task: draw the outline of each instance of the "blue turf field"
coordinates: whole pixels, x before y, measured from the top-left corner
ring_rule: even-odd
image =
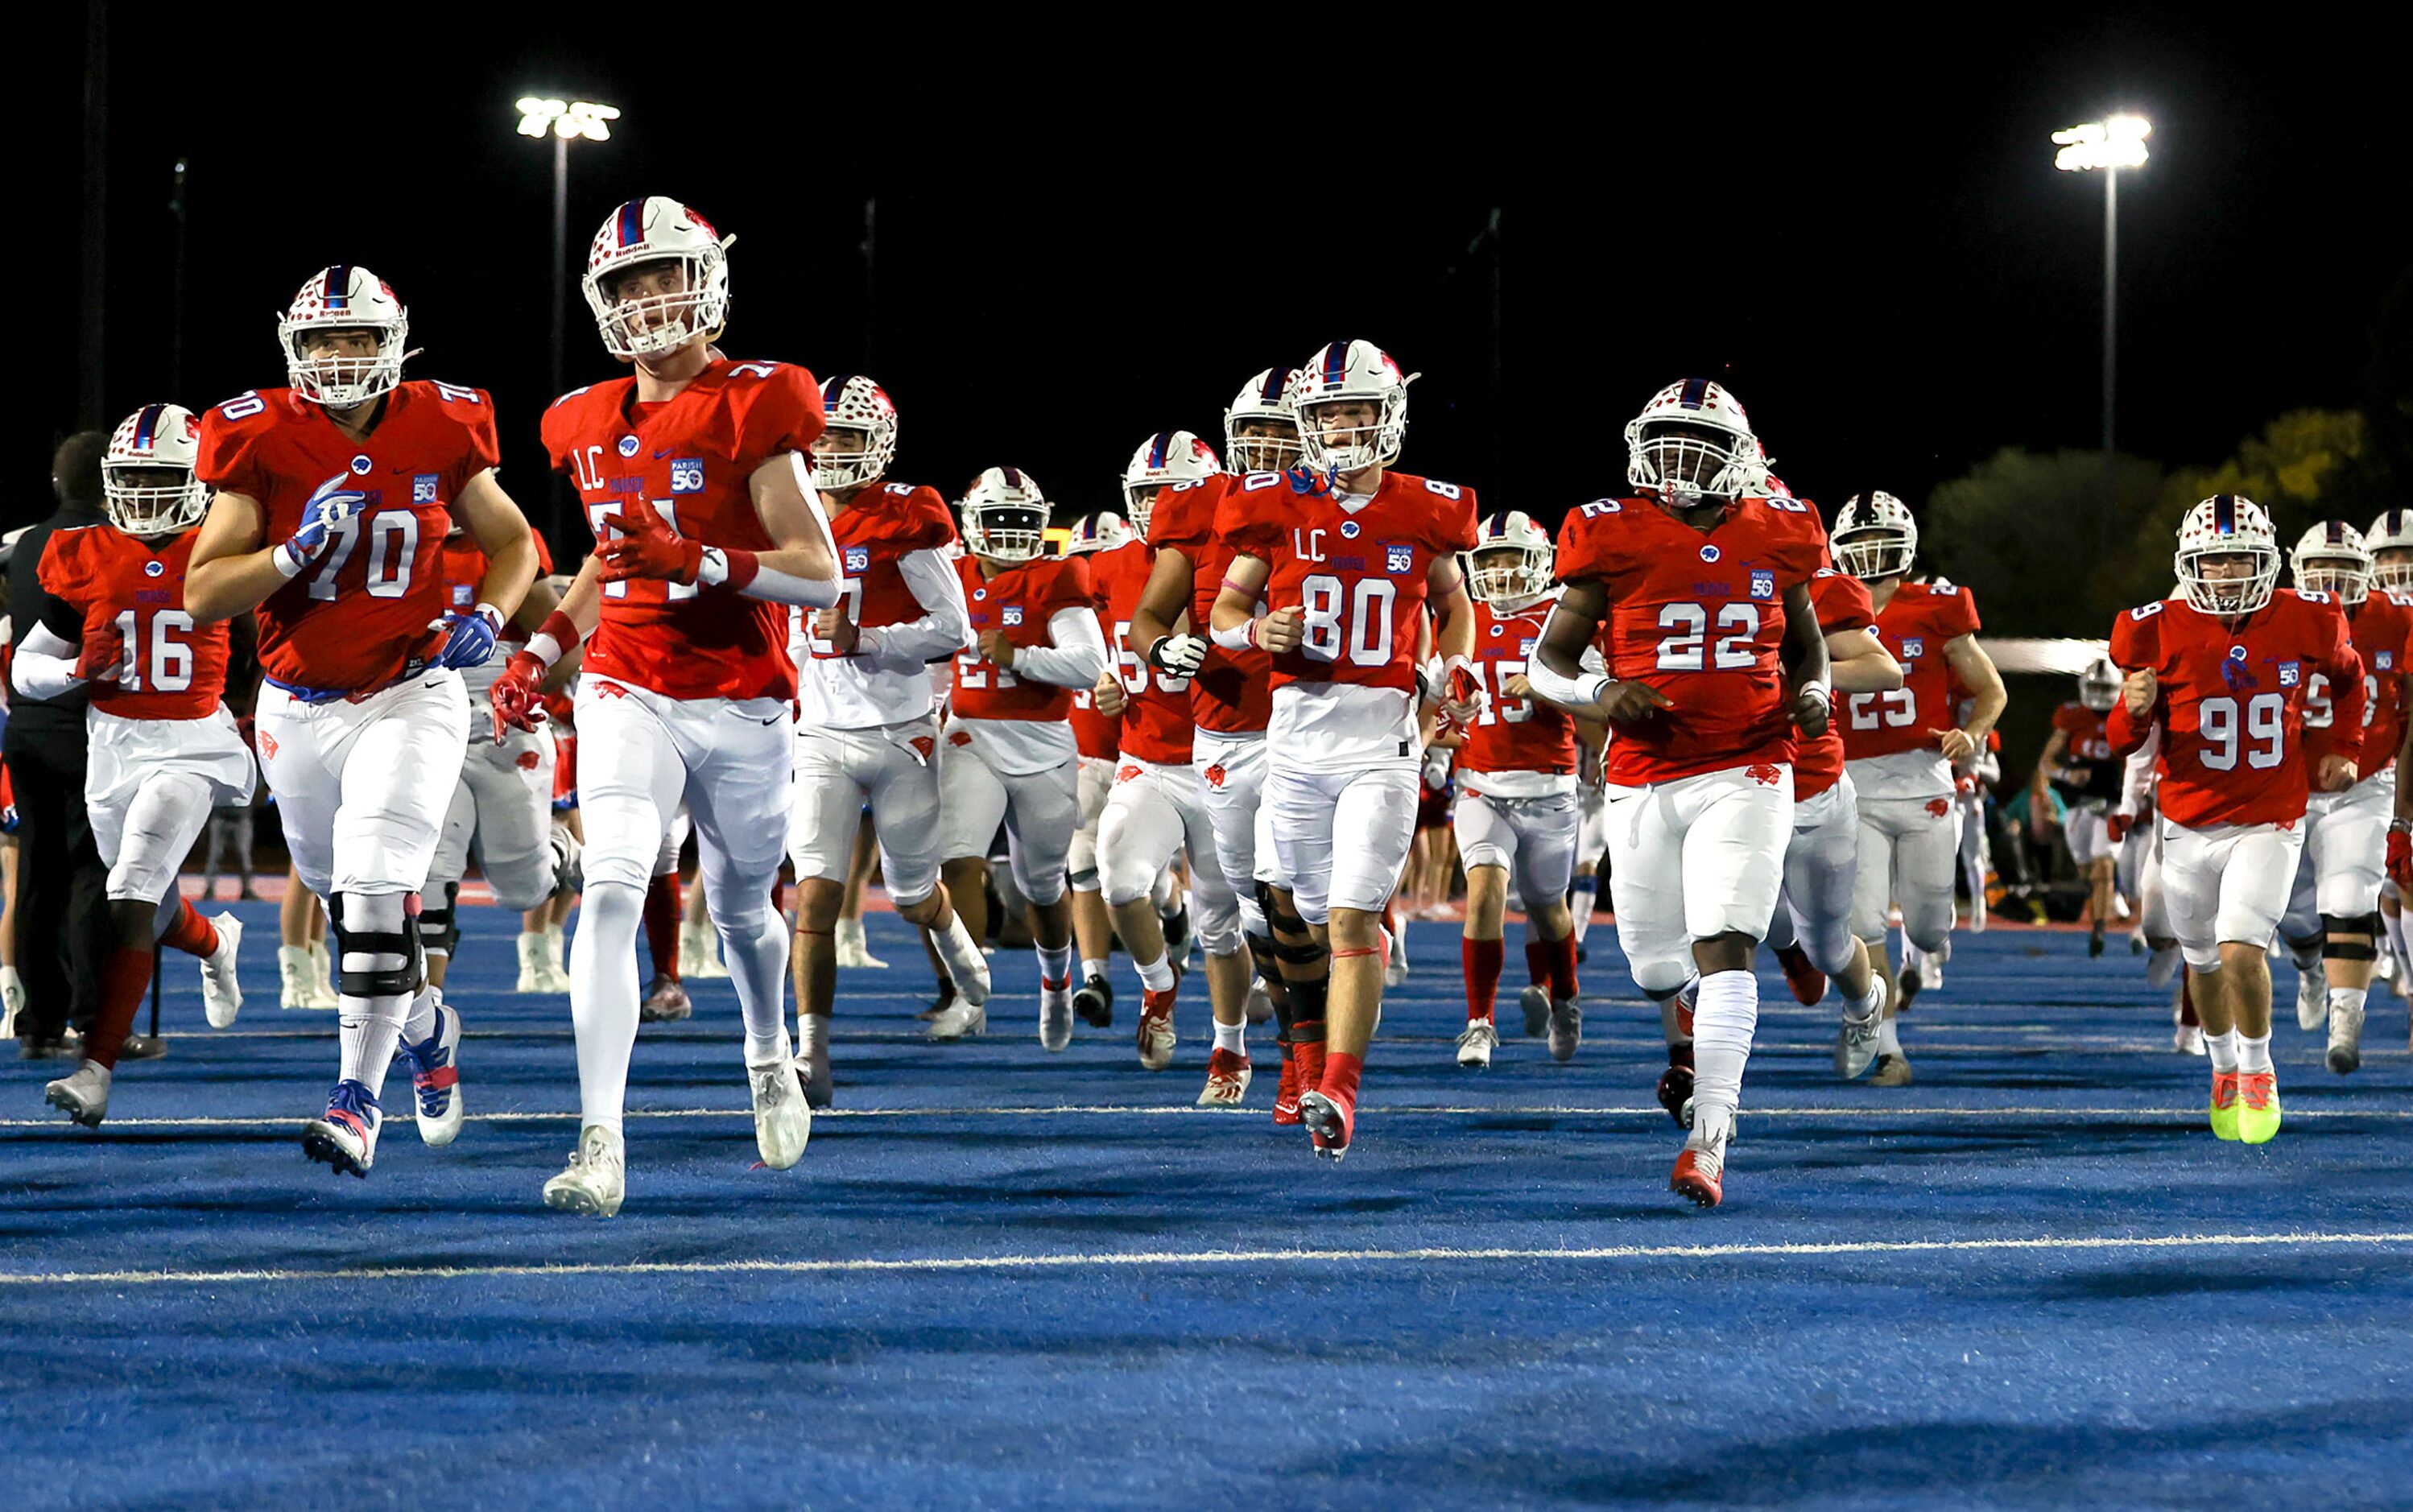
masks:
[[[1799,1010],[1771,978],[1723,1209],[1696,1214],[1664,1189],[1679,1136],[1651,1098],[1659,1038],[1602,932],[1587,971],[1589,1039],[1573,1066],[1511,1039],[1487,1075],[1450,1063],[1461,1011],[1454,926],[1414,926],[1414,975],[1390,1001],[1352,1158],[1335,1169],[1267,1120],[1275,1060],[1265,1037],[1247,1116],[1190,1111],[1204,1072],[1203,1005],[1185,1004],[1175,1070],[1140,1072],[1126,1030],[1088,1030],[1061,1057],[1037,1045],[1029,954],[1000,952],[989,1038],[948,1047],[920,1042],[921,957],[893,915],[870,923],[893,971],[842,973],[836,1097],[795,1171],[757,1170],[728,984],[696,982],[697,1017],[644,1031],[632,1077],[629,1207],[608,1224],[549,1214],[537,1196],[575,1139],[574,1070],[566,1000],[510,995],[511,918],[473,907],[455,984],[470,1125],[451,1150],[428,1151],[397,1117],[364,1183],[305,1163],[297,1133],[333,1076],[333,1015],[276,1010],[273,908],[245,904],[248,1007],[232,1031],[203,1029],[191,961],[170,958],[168,1060],[125,1067],[97,1136],[52,1121],[38,1088],[65,1066],[0,1059],[0,1405],[8,1506],[945,1505],[2158,1505],[2413,1504],[2413,1118],[2404,1003],[2376,996],[2362,1072],[2332,1077],[2282,1001],[2278,1049],[2287,1128],[2265,1149],[2219,1145],[2202,1126],[2203,1061],[2169,1052],[2166,1015],[2124,952],[2090,963],[2075,933],[1961,934],[1946,985],[1905,1020],[1917,1085],[1888,1092],[1830,1079],[1831,1009]]]

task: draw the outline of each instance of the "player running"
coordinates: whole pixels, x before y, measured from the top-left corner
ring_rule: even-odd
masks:
[[[289,385],[239,394],[203,417],[197,476],[218,490],[190,556],[184,608],[204,625],[257,609],[263,683],[254,716],[259,752],[301,881],[326,902],[338,973],[341,1071],[324,1114],[303,1126],[308,1156],[363,1178],[372,1166],[383,1116],[378,1094],[398,1046],[412,1067],[418,1129],[428,1145],[450,1144],[463,1119],[457,1061],[460,1018],[426,983],[417,914],[419,901],[464,761],[470,714],[459,669],[484,662],[538,571],[528,524],[494,476],[499,454],[493,407],[481,390],[403,378],[407,313],[389,285],[360,265],[334,264],[307,280],[278,324]],[[441,560],[443,539],[456,519],[489,560],[466,610],[448,603]]]
[[[2064,833],[2072,859],[2089,885],[2089,956],[2100,956],[2113,909],[2120,839],[2112,832],[2113,811],[2122,797],[2124,763],[2111,751],[2107,720],[2121,693],[2122,674],[2108,658],[2097,658],[2078,676],[2078,700],[2062,704],[2054,711],[2051,734],[2036,763],[2031,789],[2032,811],[2050,811],[2051,795],[2058,793],[2065,807]]]
[[[2365,689],[2361,661],[2328,595],[2275,589],[2280,556],[2269,518],[2251,499],[2224,494],[2195,505],[2181,526],[2175,562],[2181,595],[2127,611],[2113,625],[2109,656],[2125,674],[2123,699],[2110,717],[2110,742],[2124,755],[2158,726],[2163,887],[2213,1066],[2210,1120],[2218,1138],[2263,1144],[2279,1131],[2282,1114],[2270,1052],[2272,993],[2266,950],[2285,906],[2302,846],[2307,790],[2342,793],[2356,780]],[[2316,674],[2333,689],[2330,749],[2316,755],[2303,733],[2303,711]]]
[[[1113,940],[1113,924],[1103,900],[1097,849],[1098,825],[1113,784],[1120,741],[1120,716],[1103,713],[1098,706],[1098,685],[1074,690],[1070,719],[1079,757],[1078,822],[1067,855],[1068,883],[1071,888],[1074,940],[1082,979],[1072,999],[1079,1019],[1100,1029],[1112,1026],[1113,991],[1105,970]],[[1132,539],[1121,516],[1110,511],[1081,517],[1072,526],[1064,551],[1067,556],[1088,556],[1119,548]]]

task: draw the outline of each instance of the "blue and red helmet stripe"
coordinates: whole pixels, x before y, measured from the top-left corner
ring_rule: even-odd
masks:
[[[323,304],[329,310],[348,309],[348,295],[350,269],[348,265],[336,264],[326,269],[323,274]]]
[[[1695,409],[1702,408],[1705,403],[1710,380],[1703,378],[1692,378],[1685,381],[1680,399],[1680,406],[1685,408]]]
[[[1158,432],[1151,443],[1147,466],[1149,470],[1162,470],[1167,464],[1168,453],[1172,444],[1174,432]]]
[[[1345,385],[1350,341],[1344,339],[1332,342],[1325,348],[1323,380],[1326,387],[1336,389]]]
[[[1019,489],[1024,486],[1022,477],[1016,468],[1010,467],[1003,467],[1000,471],[1007,485],[1013,488]]]
[[[2341,521],[2332,521],[2327,523],[2325,529],[2327,543],[2332,546],[2341,546],[2345,544],[2345,535],[2346,526]]]
[[[133,439],[134,450],[146,452],[151,450],[155,442],[157,424],[166,406],[160,404],[147,405],[140,413]]]
[[[1296,373],[1296,368],[1286,366],[1277,366],[1268,372],[1261,395],[1262,401],[1269,406],[1281,404],[1289,381]]]
[[[639,244],[644,240],[644,200],[633,200],[623,204],[618,210],[616,230],[619,246],[626,247]]]
[[[838,374],[825,380],[822,389],[825,408],[836,406],[842,398],[847,386],[851,381],[852,374]]]
[[[2213,497],[2213,526],[2216,533],[2223,535],[2234,534],[2237,528],[2235,505],[2237,500],[2234,496],[2224,494]]]

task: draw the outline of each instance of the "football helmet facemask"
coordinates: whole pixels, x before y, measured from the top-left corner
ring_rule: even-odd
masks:
[[[1034,479],[1015,468],[999,467],[984,470],[961,502],[962,532],[966,549],[973,555],[994,560],[1015,562],[1029,561],[1046,553],[1045,532],[1051,507]]]
[[[825,429],[813,447],[813,470],[817,485],[829,490],[846,489],[866,484],[884,475],[895,452],[898,422],[893,401],[874,380],[862,375],[836,375],[823,382],[822,392],[825,416]]]
[[[1407,387],[1419,374],[1403,374],[1396,361],[1369,341],[1336,341],[1319,349],[1295,376],[1286,392],[1299,435],[1300,459],[1309,468],[1335,476],[1394,464],[1401,450],[1407,421]],[[1342,408],[1369,409],[1371,415],[1343,423]]]
[[[609,353],[625,361],[674,350],[694,340],[717,338],[725,325],[730,299],[726,252],[735,238],[721,236],[697,211],[665,196],[626,201],[604,222],[592,242],[582,287]],[[623,281],[633,273],[652,274],[674,264],[681,274],[674,288],[621,292]]]
[[[193,412],[173,404],[153,404],[126,418],[112,435],[100,463],[105,511],[115,528],[132,535],[148,537],[179,531],[200,521],[206,511],[211,490],[196,477],[201,422]]]
[[[2296,588],[2331,593],[2348,608],[2358,606],[2365,600],[2374,577],[2374,559],[2361,532],[2347,523],[2333,520],[2312,526],[2298,541],[2290,556],[2290,568]]]
[[[1298,422],[1286,394],[1297,369],[1287,366],[1268,369],[1250,379],[1224,413],[1225,458],[1233,471],[1241,473],[1288,470],[1299,462]],[[1245,425],[1251,434],[1241,434]]]
[[[1919,530],[1907,507],[1897,497],[1880,490],[1852,497],[1839,511],[1829,538],[1833,556],[1843,571],[1864,582],[1907,576],[1916,559]]]
[[[1547,593],[1553,578],[1554,550],[1550,535],[1522,511],[1487,516],[1478,524],[1476,543],[1468,555],[1467,586],[1472,597],[1496,607],[1517,608]]]
[[[1739,401],[1713,380],[1695,378],[1671,383],[1658,393],[1623,431],[1628,455],[1628,482],[1638,490],[1656,495],[1665,507],[1680,510],[1733,499],[1752,491],[1764,470],[1763,455]]]
[[[278,322],[278,338],[286,355],[289,385],[298,396],[333,409],[348,410],[366,404],[396,388],[407,353],[407,312],[391,287],[364,267],[337,263],[306,280]],[[377,338],[374,352],[362,353],[333,349],[314,339],[314,334],[370,333]]]
[[[2280,556],[2272,526],[2263,509],[2243,496],[2223,495],[2202,500],[2189,511],[2181,526],[2174,565],[2183,598],[2200,613],[2227,617],[2252,614],[2269,603],[2279,572]],[[2236,571],[2233,558],[2245,558],[2245,571]]]
[[[2097,657],[2081,671],[2079,679],[2079,701],[2083,707],[2097,713],[2108,713],[2119,699],[2124,680],[2117,666],[2107,657]]]
[[[2363,536],[2363,545],[2374,556],[2374,585],[2383,590],[2405,592],[2413,591],[2413,510],[2391,509],[2377,516]],[[2379,559],[2390,554],[2398,554],[2387,560]]]

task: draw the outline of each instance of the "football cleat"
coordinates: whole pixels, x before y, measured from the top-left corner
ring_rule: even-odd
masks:
[[[230,912],[221,912],[212,922],[218,939],[218,948],[200,961],[202,995],[206,1020],[215,1029],[229,1028],[235,1022],[244,1001],[237,967],[238,951],[243,930],[242,921]]]
[[[666,976],[657,975],[649,985],[640,1006],[639,1017],[642,1022],[663,1022],[688,1019],[692,1015],[692,1003],[681,982]]]
[[[1731,1118],[1719,1119],[1713,1116],[1696,1121],[1676,1163],[1670,1178],[1670,1189],[1704,1208],[1718,1207],[1723,1199],[1723,1166],[1729,1140]]]
[[[306,1157],[329,1164],[333,1171],[363,1178],[372,1167],[382,1114],[377,1099],[358,1080],[343,1080],[333,1089],[325,1114],[305,1123],[302,1141]]]
[[[869,954],[863,921],[841,918],[835,922],[835,945],[836,964],[841,968],[863,969],[887,969],[889,963]]]
[[[1386,988],[1397,988],[1404,983],[1411,971],[1404,948],[1404,930],[1397,936],[1385,928],[1383,932],[1385,966],[1384,981]]]
[[[423,1143],[431,1147],[448,1146],[459,1134],[466,1115],[458,1085],[457,1047],[461,1032],[460,1015],[439,1000],[436,1007],[437,1026],[436,1032],[418,1044],[403,1043],[399,1047],[400,1056],[410,1068],[413,1081],[415,1122]]]
[[[1109,980],[1101,975],[1086,978],[1082,986],[1073,992],[1072,1001],[1074,1013],[1083,1022],[1096,1028],[1110,1028],[1113,1021],[1113,993]]]
[[[1299,1104],[1300,1081],[1298,1062],[1290,1045],[1284,1044],[1276,1098],[1272,1109],[1273,1121],[1278,1125],[1295,1125],[1300,1122]]]
[[[1493,1020],[1488,1017],[1469,1021],[1457,1041],[1457,1065],[1466,1069],[1488,1069],[1499,1038]]]
[[[1317,1155],[1337,1162],[1345,1157],[1354,1133],[1354,1104],[1329,1095],[1320,1090],[1310,1090],[1303,1093],[1300,1100],[1300,1117],[1310,1132],[1312,1148]]]
[[[324,938],[311,941],[307,948],[311,965],[309,1007],[323,1010],[337,1010],[340,1006],[340,998],[333,984],[332,958]]]
[[[758,1149],[763,1164],[776,1171],[793,1167],[805,1151],[810,1134],[811,1113],[804,1088],[788,1056],[763,1065],[747,1067]]]
[[[2313,970],[2300,970],[2297,998],[2297,1010],[2300,1028],[2308,1032],[2321,1029],[2329,1016],[2328,988],[2325,977],[2317,965]]]
[[[2225,1141],[2237,1141],[2240,1137],[2241,1075],[2236,1072],[2224,1073],[2215,1071],[2213,1075],[2209,1112],[2211,1127],[2217,1137]]]
[[[278,951],[281,993],[280,1007],[286,1010],[310,1010],[321,1007],[315,994],[315,970],[310,951],[306,946],[280,945]]]
[[[1172,1016],[1177,994],[1172,990],[1144,989],[1143,1009],[1137,1025],[1136,1041],[1141,1064],[1148,1071],[1161,1071],[1171,1063],[1177,1041]]]
[[[957,998],[937,1012],[929,1020],[928,1038],[938,1041],[955,1041],[970,1035],[985,1034],[986,1017],[984,1007]]]
[[[1924,975],[1917,964],[1905,963],[1899,972],[1897,983],[1897,1014],[1910,1011],[1917,993],[1937,983]]]
[[[571,1153],[566,1169],[547,1181],[541,1191],[544,1204],[551,1209],[604,1218],[614,1216],[621,1208],[625,1194],[625,1159],[622,1136],[615,1131],[598,1125],[584,1127],[578,1148]]]
[[[1914,1078],[1911,1065],[1903,1054],[1881,1054],[1876,1057],[1874,1071],[1870,1079],[1872,1085],[1888,1088],[1898,1088],[1912,1085]]]
[[[942,974],[937,994],[931,1001],[916,1014],[916,1019],[925,1023],[936,1019],[943,1013],[955,1005],[957,1000],[952,982],[945,979]]]
[[[1235,1107],[1241,1104],[1252,1077],[1252,1067],[1249,1058],[1218,1047],[1210,1055],[1206,1081],[1196,1105],[1211,1107]]]
[[[803,1088],[808,1108],[814,1111],[822,1111],[833,1106],[834,1085],[826,1045],[822,1045],[795,1056],[792,1063]]]
[[[1671,1062],[1663,1072],[1656,1088],[1656,1099],[1680,1128],[1692,1128],[1694,1110],[1695,1071],[1691,1064]]]
[[[2251,1146],[2266,1143],[2273,1137],[2281,1126],[2282,1117],[2274,1070],[2254,1073],[2241,1073],[2236,1078],[2236,1138]]]
[[[1582,1015],[1578,1001],[1572,999],[1553,1000],[1548,1006],[1548,1048],[1553,1060],[1563,1063],[1573,1060],[1581,1044]]]
[[[1073,1038],[1074,1017],[1072,995],[1068,982],[1048,983],[1043,980],[1041,996],[1038,1034],[1044,1048],[1051,1052],[1059,1052],[1069,1047]]]
[[[2325,1060],[2330,1070],[2340,1075],[2350,1074],[2359,1068],[2361,1056],[2361,1041],[2366,1011],[2362,1006],[2348,1007],[2339,1003],[2329,1009],[2328,1040]]]
[[[1245,1021],[1251,1027],[1261,1026],[1274,1018],[1274,1009],[1270,996],[1261,981],[1252,979],[1245,1008]]]
[[[1838,1076],[1846,1080],[1857,1079],[1877,1060],[1882,1018],[1881,1009],[1861,1020],[1846,1016],[1840,1026],[1833,1064]]]
[[[1519,995],[1519,1005],[1524,1016],[1526,1037],[1539,1038],[1547,1032],[1550,1002],[1547,987],[1540,984],[1532,984],[1524,988]]]
[[[523,930],[517,940],[518,968],[514,991],[521,994],[539,994],[546,992],[549,974],[546,969],[547,937],[543,931]]]
[[[106,1118],[112,1071],[96,1061],[84,1060],[70,1075],[47,1083],[43,1096],[47,1104],[62,1109],[75,1122],[88,1128],[98,1128]]]
[[[1823,1001],[1828,988],[1828,978],[1812,962],[1798,943],[1780,949],[1775,953],[1792,994],[1804,1006],[1813,1006]]]
[[[2098,958],[2104,954],[2106,941],[2105,931],[2099,924],[2089,929],[2088,955],[2090,958]]]

